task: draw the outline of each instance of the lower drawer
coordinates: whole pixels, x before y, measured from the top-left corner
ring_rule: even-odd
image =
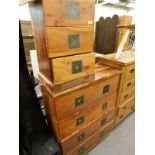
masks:
[[[133,110],[134,112],[135,106],[135,98],[134,97],[132,98],[127,102],[123,104],[123,105],[118,108],[118,114],[116,118],[116,124],[117,124],[125,118],[127,117],[125,116],[128,116]]]
[[[114,125],[114,120],[113,120],[110,122],[105,126],[99,130],[91,136],[88,139],[78,146],[73,150],[69,153],[63,155],[82,155],[87,154],[88,150],[89,151],[96,145],[106,137],[111,131]]]
[[[97,120],[96,120],[89,125],[82,129],[81,131],[74,134],[66,138],[61,141],[62,151],[63,149],[63,154],[67,154],[67,152],[69,152],[78,145],[80,144],[90,136],[98,130],[104,125],[105,125],[111,121],[115,119],[116,115],[116,109],[113,109],[113,110],[109,112],[109,113],[104,116],[103,116]]]
[[[95,101],[93,105],[89,107],[82,111],[76,113],[71,117],[67,118],[66,120],[59,122],[59,128],[60,138],[62,139],[67,137],[75,132],[79,131],[80,130],[89,123],[93,121],[93,120],[98,118],[104,115],[108,112],[115,108],[115,105],[117,93],[113,93],[113,94],[105,98],[103,98],[99,100]]]
[[[135,96],[135,89],[133,86],[132,88],[126,91],[121,94],[120,103],[119,101],[117,106],[119,106],[123,104],[127,101],[134,96]]]

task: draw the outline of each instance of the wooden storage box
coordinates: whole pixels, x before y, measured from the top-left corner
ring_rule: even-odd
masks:
[[[92,25],[94,22],[94,14],[95,4],[95,0],[40,0],[42,4],[42,8],[44,12],[45,20],[45,26],[83,26]]]
[[[89,151],[96,145],[104,139],[105,139],[105,138],[111,131],[114,125],[114,120],[112,120],[112,121],[107,124],[107,125],[100,129],[86,140],[81,144],[77,146],[77,147],[67,154],[68,155],[78,155],[87,154],[88,150]]]
[[[56,85],[64,83],[68,81],[69,81],[82,77],[96,73],[95,72],[95,54],[93,53],[89,53],[87,54],[83,54],[71,56],[58,58],[52,59],[50,61],[51,66],[52,70],[53,80],[53,84]]]
[[[66,154],[72,150],[77,146],[79,145],[88,138],[94,133],[101,128],[110,122],[115,119],[116,115],[116,109],[113,109],[113,110],[107,113],[103,116],[98,119],[96,119],[93,121],[89,123],[88,124],[85,128],[81,128],[83,129],[79,131],[81,132],[77,132],[73,134],[62,140],[61,139],[61,144],[63,152],[63,154]]]
[[[72,55],[76,54],[92,52],[93,51],[94,39],[94,30],[93,26],[89,26],[91,27],[46,27],[46,40],[48,55],[49,58],[51,58],[63,56]]]

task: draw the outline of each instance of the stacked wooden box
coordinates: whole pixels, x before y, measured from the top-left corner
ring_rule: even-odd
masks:
[[[78,155],[85,154],[93,147],[107,136],[113,128],[116,115],[116,109],[115,105],[120,74],[119,70],[100,64],[100,62],[95,62],[95,54],[93,53],[94,31],[94,14],[95,0],[38,0],[29,4],[30,11],[35,35],[39,65],[39,71],[40,69],[39,77],[41,84],[48,120],[53,129],[57,139],[62,148],[63,155]]]
[[[98,54],[97,59],[101,61],[103,65],[104,64],[114,67],[122,71],[122,75],[120,80],[118,94],[116,106],[117,106],[117,110],[116,125],[129,115],[130,113],[134,111],[135,107],[135,53],[130,51],[125,51],[127,52],[122,52],[118,59],[115,59],[116,54],[112,54],[104,55]]]

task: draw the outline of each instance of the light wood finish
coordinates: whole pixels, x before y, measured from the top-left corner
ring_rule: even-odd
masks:
[[[89,151],[96,145],[104,139],[105,139],[105,137],[109,134],[112,129],[114,125],[114,120],[111,121],[111,122],[99,130],[91,136],[85,141],[81,144],[79,145],[73,150],[69,153],[66,155],[74,155],[87,154],[88,150]]]
[[[104,126],[105,125],[109,123],[110,122],[115,119],[116,115],[116,109],[115,109],[111,111],[98,119],[93,120],[90,124],[89,122],[88,125],[84,128],[81,129],[80,132],[76,132],[72,135],[71,135],[66,138],[62,140],[61,139],[61,143],[62,149],[64,154],[67,154],[69,152],[78,145],[79,145],[90,136],[98,130],[104,125],[102,124],[100,123],[104,121],[102,120],[105,120]]]
[[[116,54],[111,54],[105,55],[97,54],[97,60],[101,62],[104,64],[114,67],[122,71],[122,77],[121,75],[119,86],[117,100],[116,105],[118,108],[122,105],[127,102],[132,98],[135,96],[135,56],[134,58],[135,53],[130,51],[126,51],[128,52],[122,52],[119,58],[120,59],[115,59]],[[117,116],[117,117],[116,125],[118,120],[123,120],[128,113],[127,114],[124,112],[125,113],[123,117],[122,115],[123,118],[118,118],[121,116]]]
[[[94,53],[90,53],[88,54],[84,54],[72,56],[65,57],[53,59],[51,59],[51,65],[53,68],[53,81],[54,85],[56,85],[72,80],[89,75],[94,74],[95,70],[95,55]],[[73,63],[80,61],[81,61],[81,71],[80,71],[77,73],[73,73]],[[79,67],[78,65],[77,67]]]
[[[19,0],[19,5],[21,6],[27,3],[35,1],[36,0]]]
[[[116,125],[122,121],[124,119],[132,112],[135,110],[135,99],[133,96],[131,99],[126,102],[118,108],[118,113],[116,119]]]
[[[59,122],[60,134],[60,138],[62,139],[69,136],[70,135],[77,131],[78,131],[85,126],[90,122],[91,122],[95,119],[104,115],[108,112],[115,108],[116,97],[116,93],[115,96],[115,98],[112,98],[112,95],[108,100],[104,98],[94,102],[95,103],[91,106],[86,108],[85,110],[76,112],[75,114],[65,120]],[[77,123],[78,119],[82,118],[83,116],[83,122],[81,124],[77,125]],[[104,110],[103,108],[103,104],[106,104],[107,106]]]
[[[92,25],[94,22],[94,14],[95,4],[95,0],[69,0],[71,1],[65,0],[42,0],[43,4],[45,19],[45,25],[48,26],[77,26]],[[78,6],[79,9],[77,11],[78,17],[74,19],[71,19],[67,17],[67,3],[70,2],[74,5]],[[71,15],[71,12],[70,13]]]
[[[46,30],[46,38],[48,53],[48,57],[50,58],[63,56],[84,53],[92,52],[93,51],[94,37],[94,30],[93,26],[89,27],[47,27]],[[69,35],[79,35],[79,40],[78,38],[79,44],[78,42],[79,46],[78,47],[72,48],[69,47]]]

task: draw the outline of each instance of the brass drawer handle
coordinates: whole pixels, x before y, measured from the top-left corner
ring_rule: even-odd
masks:
[[[109,104],[105,103],[103,104],[102,105],[102,110],[106,110],[108,106],[108,105]]]
[[[128,94],[127,94],[124,96],[125,100],[128,96]]]
[[[107,122],[107,118],[105,118],[101,120],[101,126],[102,126]]]
[[[103,138],[105,135],[105,131],[101,131],[99,134],[100,138]]]
[[[76,61],[72,62],[72,74],[74,74],[82,72],[82,60],[78,60],[80,61]]]
[[[131,84],[131,83],[130,81],[127,85],[128,88]]]
[[[125,106],[124,105],[123,110],[127,108],[127,106]]]
[[[121,115],[120,118],[121,119],[125,116],[123,115]]]
[[[132,73],[136,70],[132,69],[131,68],[130,73]]]
[[[78,155],[80,155],[84,153],[85,151],[85,147],[81,147],[78,151]]]
[[[84,140],[85,138],[85,133],[81,133],[77,138],[78,143]]]
[[[72,49],[75,48],[79,48],[80,44],[79,42],[80,38],[79,34],[72,34],[68,35],[68,48]]]
[[[106,84],[103,88],[103,94],[107,93],[107,91],[108,93],[110,88],[109,83],[107,86]]]
[[[76,124],[77,126],[83,123],[84,121],[84,116],[79,117],[76,121]]]
[[[81,96],[75,99],[75,107],[77,107],[83,104],[84,102],[84,96]]]

